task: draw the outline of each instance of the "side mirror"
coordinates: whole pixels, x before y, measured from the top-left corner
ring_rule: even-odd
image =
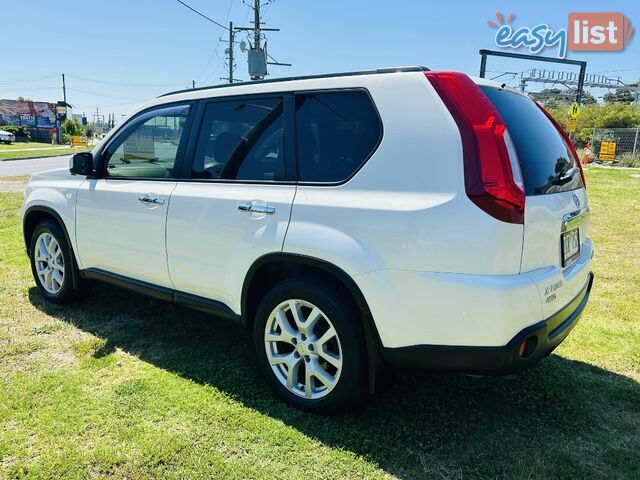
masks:
[[[93,157],[91,152],[81,152],[74,154],[71,160],[70,173],[74,175],[80,175],[87,176],[93,174]]]

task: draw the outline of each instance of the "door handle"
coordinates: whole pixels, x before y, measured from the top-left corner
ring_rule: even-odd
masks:
[[[138,198],[138,201],[142,203],[149,204],[163,205],[164,204],[166,200],[164,198],[160,197],[153,197],[148,194]]]
[[[267,205],[258,205],[250,203],[246,203],[238,205],[238,210],[244,212],[256,213],[269,214],[269,215],[274,214],[276,210],[275,207]]]

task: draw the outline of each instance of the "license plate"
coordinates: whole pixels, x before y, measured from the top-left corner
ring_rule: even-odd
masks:
[[[578,259],[580,255],[580,251],[579,230],[575,229],[568,232],[563,233],[561,236],[561,244],[563,255],[563,260],[562,264],[564,268],[574,263]]]

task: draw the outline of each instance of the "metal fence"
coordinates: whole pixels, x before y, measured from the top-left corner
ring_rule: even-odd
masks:
[[[594,129],[591,141],[591,152],[596,160],[600,157],[602,142],[609,142],[604,150],[611,147],[611,142],[615,143],[615,158],[616,160],[623,156],[629,156],[640,157],[640,137],[639,135],[640,127],[634,128],[610,128]]]

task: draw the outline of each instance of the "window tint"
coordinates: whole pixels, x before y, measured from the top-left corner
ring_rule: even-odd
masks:
[[[353,175],[368,158],[376,147],[381,135],[381,124],[371,100],[365,91],[343,91],[341,92],[321,92],[298,94],[295,102],[296,112],[297,152],[300,172],[300,180],[314,182],[335,182],[344,180]]]
[[[188,106],[176,108],[164,109],[142,123],[124,138],[116,149],[109,155],[106,167],[108,176],[117,177],[171,178],[173,174],[176,158],[188,112]],[[161,114],[162,111],[171,113]]]
[[[526,195],[550,194],[577,189],[583,186],[579,169],[568,146],[555,127],[533,101],[526,97],[506,90],[482,85],[481,88],[495,106],[506,125],[515,146],[522,169]]]
[[[283,102],[281,98],[248,98],[242,100],[213,102],[207,105],[199,137],[193,168],[193,178],[216,179],[257,180],[273,181],[285,179],[284,137]]]

